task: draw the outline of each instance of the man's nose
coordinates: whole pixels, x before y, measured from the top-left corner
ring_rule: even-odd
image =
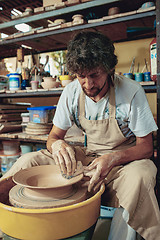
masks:
[[[85,80],[85,87],[86,89],[90,89],[94,86],[94,82],[93,81],[90,77],[86,77]]]

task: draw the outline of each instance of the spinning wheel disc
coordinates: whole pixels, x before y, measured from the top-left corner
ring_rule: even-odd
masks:
[[[85,200],[86,198],[87,188],[83,188],[75,184],[69,190],[66,194],[58,198],[54,196],[53,192],[52,194],[52,189],[42,190],[37,190],[39,191],[31,189],[26,188],[22,186],[17,185],[12,188],[9,193],[9,199],[11,204],[16,207],[25,208],[43,208],[58,207],[65,206],[77,203]]]

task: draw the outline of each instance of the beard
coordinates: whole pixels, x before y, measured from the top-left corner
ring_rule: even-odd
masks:
[[[107,81],[106,80],[104,84],[101,88],[95,87],[94,87],[89,90],[85,89],[87,88],[82,88],[84,93],[89,97],[96,97],[102,90],[105,86]]]
[[[93,89],[88,90],[84,88],[82,88],[86,96],[87,95],[89,97],[94,97],[98,95],[100,93],[101,89],[97,88],[93,87],[95,88],[91,88]]]

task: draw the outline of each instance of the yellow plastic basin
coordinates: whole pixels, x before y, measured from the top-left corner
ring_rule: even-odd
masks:
[[[26,240],[46,240],[61,239],[73,236],[82,232],[86,230],[96,223],[100,213],[101,196],[105,189],[105,185],[102,185],[99,191],[94,195],[88,199],[80,203],[64,207],[43,209],[25,209],[13,207],[0,202],[0,229],[6,234],[14,238]]]

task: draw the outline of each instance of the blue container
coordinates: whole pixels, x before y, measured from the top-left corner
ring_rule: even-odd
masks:
[[[151,79],[150,72],[144,72],[144,81],[151,81]]]
[[[134,79],[134,77],[132,73],[124,73],[123,75],[128,78],[133,79]]]
[[[48,123],[52,122],[53,117],[56,107],[57,106],[42,106],[38,107],[31,107],[26,109],[29,111],[30,117],[29,115],[30,119],[30,122],[39,123]]]
[[[143,80],[143,73],[136,73],[134,74],[135,78],[135,81],[140,82],[144,81]]]

